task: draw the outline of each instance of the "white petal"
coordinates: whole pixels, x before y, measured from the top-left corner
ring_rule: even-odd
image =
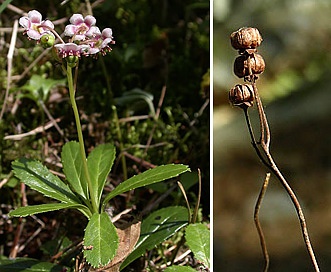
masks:
[[[34,30],[30,29],[32,30],[28,30],[27,33],[28,37],[32,38],[30,39],[39,40],[41,36],[41,35],[38,31]]]
[[[19,19],[19,23],[22,27],[27,28],[29,28],[29,22],[30,22],[28,18],[29,17],[22,17]]]
[[[75,24],[73,25],[77,25],[83,23],[84,21],[82,14],[73,14],[70,19],[70,23]]]
[[[51,29],[54,29],[54,25],[50,20],[46,20],[42,22],[43,27],[44,25]]]
[[[102,36],[105,38],[112,38],[112,29],[110,28],[105,28],[102,32]]]
[[[76,26],[74,25],[67,25],[65,28],[64,35],[66,36],[70,36],[70,37],[74,35],[76,31]]]
[[[96,21],[95,17],[94,17],[91,15],[87,15],[84,20],[84,24],[85,23],[90,26],[91,26],[95,25]]]
[[[28,12],[28,16],[31,22],[34,23],[40,23],[42,19],[42,15],[37,11],[35,10],[31,10],[33,11]]]

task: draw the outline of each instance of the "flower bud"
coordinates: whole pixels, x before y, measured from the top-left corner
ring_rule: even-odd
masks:
[[[49,34],[45,34],[40,38],[40,42],[44,49],[49,48],[53,46],[55,41],[55,37],[53,35]]]
[[[249,27],[245,27],[241,28],[237,31],[233,32],[230,37],[231,40],[231,44],[234,49],[239,50],[254,49],[260,45],[263,39],[257,28]]]
[[[265,71],[265,63],[263,58],[260,54],[256,53],[252,53],[254,54],[247,54],[241,55],[235,59],[234,66],[234,74],[240,78],[251,75],[250,74],[250,70],[252,74],[252,75],[259,74]]]
[[[252,106],[253,104],[254,98],[254,94],[252,85],[246,84],[238,84],[230,90],[229,95],[229,99],[232,104],[232,105],[240,107],[244,109]]]

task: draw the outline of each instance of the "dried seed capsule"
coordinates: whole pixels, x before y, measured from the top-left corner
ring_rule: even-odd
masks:
[[[240,56],[235,59],[234,66],[234,74],[240,78],[251,75],[250,74],[250,68],[252,73],[253,74],[259,74],[265,71],[265,63],[263,58],[260,54],[256,53],[252,53],[254,54],[245,54]]]
[[[230,90],[229,95],[229,99],[232,104],[232,105],[240,107],[244,109],[245,108],[251,107],[253,105],[254,97],[253,89],[252,85],[246,84],[238,84]]]
[[[231,44],[234,49],[239,50],[254,49],[260,45],[263,39],[257,28],[249,27],[244,27],[232,33],[230,37],[231,41]]]

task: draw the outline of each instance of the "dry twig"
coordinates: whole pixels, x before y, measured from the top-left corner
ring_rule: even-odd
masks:
[[[38,134],[43,132],[54,126],[54,122],[58,122],[62,119],[58,118],[51,121],[42,126],[40,126],[28,132],[20,134],[13,135],[9,135],[4,137],[4,140],[21,140],[22,138]]]
[[[265,266],[263,272],[267,272],[269,268],[269,257],[265,238],[263,232],[262,227],[259,220],[259,212],[263,197],[264,197],[265,193],[266,192],[270,177],[270,173],[267,173],[266,176],[265,180],[261,188],[261,190],[256,203],[254,213],[254,219],[255,223],[258,233],[262,250],[263,255],[265,260]]]
[[[320,271],[309,236],[309,235],[305,218],[303,211],[298,199],[293,190],[277,166],[271,154],[270,149],[270,145],[271,137],[268,123],[266,115],[263,108],[262,102],[259,95],[255,80],[256,80],[256,75],[251,74],[248,79],[251,83],[253,87],[254,94],[254,98],[256,102],[257,107],[260,121],[260,141],[256,142],[253,130],[248,116],[247,109],[245,109],[245,115],[253,146],[258,156],[261,160],[275,175],[281,183],[284,188],[290,197],[293,204],[296,210],[299,219],[303,237],[305,244],[314,267],[316,272]]]

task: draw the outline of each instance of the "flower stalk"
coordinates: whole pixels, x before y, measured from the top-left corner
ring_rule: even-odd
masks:
[[[92,183],[90,177],[88,168],[83,136],[82,131],[79,114],[75,98],[75,91],[72,72],[72,68],[68,62],[67,66],[67,70],[66,68],[68,83],[69,93],[70,99],[74,114],[76,126],[78,137],[80,148],[81,157],[83,162],[83,166],[84,174],[86,178],[88,185],[88,189],[92,206],[93,210],[93,213],[98,213],[98,207],[97,198],[94,192],[97,190],[93,190]]]

